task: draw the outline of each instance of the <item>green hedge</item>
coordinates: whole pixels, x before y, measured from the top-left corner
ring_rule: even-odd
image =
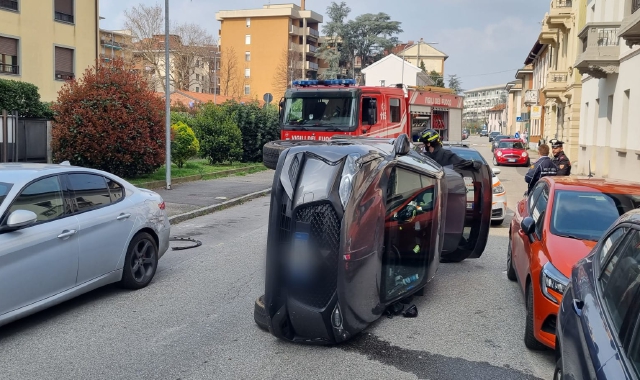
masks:
[[[16,81],[12,80],[0,79],[0,110],[6,110],[10,112],[17,111],[20,117],[41,118],[51,119],[53,116],[50,106],[50,104],[41,102],[38,87],[30,83]]]

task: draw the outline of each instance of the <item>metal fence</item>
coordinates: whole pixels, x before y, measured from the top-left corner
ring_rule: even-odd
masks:
[[[38,162],[43,163],[50,162],[50,151],[49,146],[51,125],[50,121],[43,119],[39,119],[19,118],[17,113],[2,111],[0,118],[0,162]]]

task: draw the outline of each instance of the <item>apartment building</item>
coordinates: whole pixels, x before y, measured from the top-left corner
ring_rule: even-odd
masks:
[[[109,62],[117,58],[123,60],[127,63],[133,63],[133,56],[132,35],[130,31],[122,30],[114,30],[112,31],[100,29],[100,59],[104,62]]]
[[[582,83],[581,115],[579,129],[579,153],[577,159],[577,173],[588,174],[590,165],[592,173],[596,176],[640,181],[640,104],[640,0],[589,0],[586,5],[586,25],[578,32],[579,44],[579,54],[574,64],[583,76]]]
[[[323,22],[323,16],[313,11],[305,9],[305,2],[302,0],[301,5],[291,4],[270,4],[257,9],[235,10],[227,10],[216,13],[216,19],[221,22],[219,43],[221,50],[222,67],[221,84],[223,91],[230,87],[226,84],[232,81],[237,88],[239,82],[242,88],[242,95],[262,99],[265,93],[270,93],[277,99],[282,96],[292,78],[291,72],[299,72],[303,78],[316,79],[319,68],[316,52],[320,35],[319,24]],[[233,73],[228,73],[224,66],[234,61],[238,63]],[[226,54],[235,54],[235,60],[230,61]]]
[[[417,43],[410,41],[406,44],[399,45],[397,49],[393,49],[393,54],[403,58],[414,66],[422,68],[422,64],[424,63],[424,67],[427,73],[434,71],[444,77],[444,65],[448,56],[421,39]]]
[[[505,90],[508,93],[506,107],[506,135],[513,135],[522,128],[521,122],[522,106],[522,98],[523,86],[521,80],[517,80],[510,82],[506,85]]]
[[[488,110],[501,103],[505,103],[507,99],[507,93],[505,89],[506,84],[477,88],[465,91],[464,92],[464,103],[463,120],[466,122],[470,122],[477,121],[486,122],[488,117]]]
[[[48,102],[56,100],[58,92],[66,80],[80,76],[86,68],[95,64],[99,53],[99,7],[98,0],[85,0],[81,1],[67,0],[39,1],[27,0],[0,0],[0,78],[29,82],[37,86],[42,100]]]

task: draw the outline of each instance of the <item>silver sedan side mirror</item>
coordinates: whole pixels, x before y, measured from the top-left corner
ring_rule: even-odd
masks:
[[[26,210],[17,210],[12,212],[9,216],[7,220],[7,227],[14,229],[24,227],[32,224],[37,221],[37,216],[34,212]]]

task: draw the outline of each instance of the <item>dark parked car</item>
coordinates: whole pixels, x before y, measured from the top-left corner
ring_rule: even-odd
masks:
[[[316,141],[307,146],[302,140],[284,150],[279,157],[272,188],[266,260],[265,294],[256,301],[254,317],[259,326],[267,329],[276,337],[290,341],[317,344],[334,344],[348,340],[376,320],[391,306],[412,295],[421,295],[425,285],[435,274],[440,261],[460,261],[481,256],[486,244],[491,215],[492,177],[488,165],[474,172],[444,168],[413,149],[406,134],[394,139],[338,136],[326,141]]]
[[[564,293],[557,320],[556,345],[556,355],[557,363],[554,379],[607,379],[611,380],[638,379],[640,375],[640,210],[633,210],[620,217],[601,239],[588,256],[577,263],[572,269],[570,282]],[[640,199],[636,199],[636,207],[640,206]]]
[[[508,135],[497,135],[493,137],[493,142],[491,148],[491,152],[494,152],[495,150],[498,146],[501,140],[506,139],[512,139],[512,137]]]
[[[500,132],[494,131],[493,131],[488,134],[489,140],[489,142],[492,142],[496,136],[500,135]]]
[[[485,136],[485,137],[489,135],[488,129],[486,129],[486,127],[484,128],[480,131],[479,136],[481,137]]]

